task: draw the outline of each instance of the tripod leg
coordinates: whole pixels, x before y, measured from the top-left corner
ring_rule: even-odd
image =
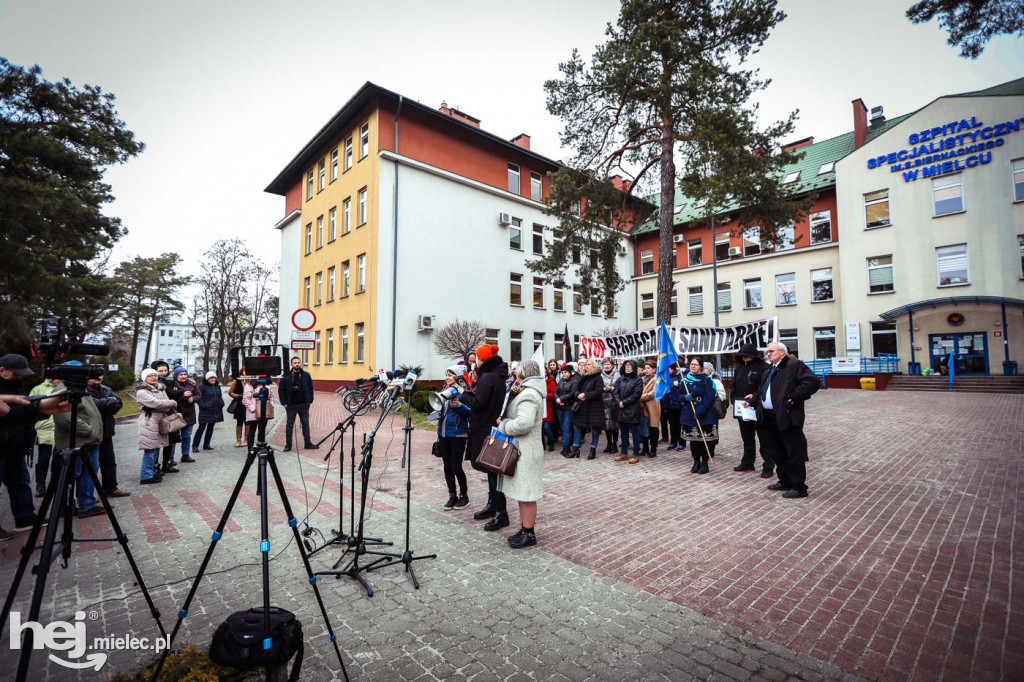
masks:
[[[263,649],[265,653],[265,668],[268,680],[271,673],[271,661],[270,656],[272,644],[272,639],[270,635],[270,607],[269,552],[270,548],[268,512],[266,466],[268,454],[265,443],[258,447],[258,485],[260,497],[261,535],[260,547],[262,570],[263,606]]]
[[[345,681],[349,679],[338,644],[336,635],[333,630],[324,604],[317,585],[317,578],[313,573],[297,527],[297,522],[293,515],[283,482],[272,453],[267,457],[283,505],[288,519],[288,524],[291,528],[307,574],[308,579],[313,588],[321,613],[330,636],[330,640],[334,646],[342,671]],[[369,586],[357,573],[356,578],[369,590]]]
[[[212,535],[212,539],[185,601],[178,614],[178,619],[172,630],[167,648],[163,652],[152,679],[157,680],[179,630],[187,614],[200,582],[204,574],[218,542],[221,538],[225,527],[238,496],[247,476],[255,457],[254,451],[250,449],[245,463],[216,529]]]

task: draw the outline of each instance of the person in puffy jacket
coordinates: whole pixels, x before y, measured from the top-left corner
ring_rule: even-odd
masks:
[[[675,389],[683,405],[680,418],[681,430],[681,437],[690,443],[691,452],[694,462],[691,473],[705,474],[709,472],[709,465],[719,438],[718,429],[718,421],[711,406],[717,393],[715,385],[711,377],[704,373],[703,363],[699,357],[695,356],[690,359],[687,370],[683,372],[679,388]]]
[[[247,431],[247,447],[251,450],[256,442],[265,442],[265,435],[267,422],[274,417],[273,402],[273,386],[269,384],[260,384],[258,380],[254,379],[245,384],[242,401],[246,413]],[[265,396],[265,411],[262,405]]]
[[[182,399],[184,392],[175,380],[174,375],[171,374],[169,364],[162,360],[157,360],[150,364],[150,368],[156,371],[158,376],[158,381],[163,387],[167,398],[173,400],[177,403]],[[162,473],[177,473],[179,470],[174,459],[175,445],[181,442],[181,430],[168,435],[167,443],[162,449]]]
[[[100,445],[103,439],[103,418],[93,398],[88,393],[82,398],[78,408],[74,436],[74,447],[80,448],[95,472],[99,474],[99,457]],[[87,517],[104,513],[104,508],[98,505],[94,495],[95,487],[91,476],[84,463],[84,458],[78,458],[75,463],[76,495],[76,506],[79,517]],[[71,413],[54,416],[54,446],[56,453],[71,447],[72,429]],[[78,361],[68,361],[65,365],[83,365]]]
[[[37,452],[35,467],[35,494],[38,499],[44,496],[47,483],[47,476],[50,471],[50,464],[53,451],[54,437],[54,423],[52,417],[36,423],[35,428],[36,432]],[[55,391],[62,383],[60,379],[47,379],[30,391],[30,396],[49,395]],[[55,477],[51,473],[51,478]]]
[[[612,396],[619,374],[615,370],[615,361],[610,357],[606,357],[601,361],[602,371],[601,376],[604,383],[604,393],[602,398],[605,416],[605,435],[608,442],[602,452],[614,454],[618,452],[619,427],[618,414],[619,409]]]
[[[760,389],[760,382],[767,364],[761,354],[753,344],[746,344],[736,355],[740,362],[735,369],[732,384],[733,400],[742,399],[746,396],[757,394]],[[743,455],[741,461],[733,470],[742,472],[755,471],[756,459],[759,444],[756,433],[757,421],[745,421],[740,417],[736,417],[743,444]],[[764,444],[760,443],[760,451],[762,462],[761,478],[770,478],[774,477],[774,462],[764,448]]]
[[[192,440],[192,451],[199,451],[201,441],[204,450],[213,450],[211,443],[215,424],[224,421],[223,411],[225,406],[221,389],[217,379],[216,373],[211,371],[206,374],[203,382],[198,387],[198,426]]]
[[[552,418],[551,425],[551,431],[553,435],[552,443],[561,439],[561,422],[555,405],[553,392],[548,401],[549,410],[547,415]],[[545,366],[548,376],[552,378],[554,382],[555,391],[561,381],[561,375],[559,363],[554,359],[550,359]]]
[[[167,412],[176,408],[177,402],[168,397],[156,370],[151,368],[143,371],[141,376],[142,380],[136,387],[136,400],[140,408],[140,414],[138,422],[138,447],[143,453],[140,476],[140,484],[157,484],[162,478],[157,459],[161,449],[168,446],[169,435],[160,433],[160,423],[165,419]]]
[[[459,400],[459,394],[443,402],[438,421],[437,432],[439,455],[442,459],[445,479],[449,494],[449,498],[442,508],[446,510],[465,508],[469,504],[467,478],[463,468],[464,455],[468,441],[469,425],[469,418],[472,412],[470,407]],[[445,371],[445,389],[455,388],[458,381],[464,382],[465,365],[454,365]],[[464,389],[469,387],[467,382],[459,386]]]
[[[641,406],[640,402],[643,391],[644,383],[637,370],[637,362],[630,358],[623,361],[618,379],[615,384],[612,394],[612,402],[617,411],[617,417],[621,439],[621,446],[620,453],[614,461],[623,461],[627,460],[631,463],[638,463],[640,453],[640,442],[639,429],[641,418]],[[632,436],[633,452],[632,458],[628,454],[631,436]]]
[[[102,416],[103,432],[103,438],[100,444],[99,455],[99,472],[103,489],[107,497],[124,497],[131,496],[130,492],[122,490],[118,487],[116,457],[113,442],[116,426],[115,415],[122,409],[123,401],[110,387],[103,385],[103,375],[100,376],[88,379],[88,392],[93,399]]]
[[[199,399],[197,386],[189,377],[187,371],[184,367],[178,366],[172,370],[176,388],[180,391],[181,395],[178,399],[178,411],[184,418],[186,425],[180,432],[180,439],[182,454],[180,462],[189,463],[196,461],[191,456],[192,433],[197,420],[196,405]],[[172,444],[172,459],[174,448]]]
[[[522,388],[510,401],[504,418],[499,420],[498,430],[503,434],[513,437],[519,448],[520,455],[514,475],[500,477],[499,490],[518,502],[521,529],[507,539],[509,546],[515,549],[525,548],[536,544],[535,527],[537,512],[537,504],[543,493],[543,478],[542,407],[547,384],[542,374],[542,368],[531,358],[521,363],[519,370]]]
[[[577,388],[577,403],[574,416],[574,444],[572,456],[579,457],[585,433],[589,431],[591,435],[589,459],[595,459],[600,433],[606,425],[603,401],[604,389],[604,381],[602,377],[602,367],[597,359],[581,360],[581,378]]]
[[[563,448],[561,453],[563,457],[571,457],[574,432],[574,413],[573,408],[576,402],[576,396],[579,379],[579,375],[575,374],[575,367],[570,363],[566,363],[561,366],[555,392],[554,399],[556,414],[561,426]]]

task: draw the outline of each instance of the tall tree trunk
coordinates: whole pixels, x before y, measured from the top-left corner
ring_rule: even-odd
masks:
[[[673,121],[667,116],[663,119],[660,162],[660,189],[659,230],[659,258],[657,296],[657,314],[659,319],[671,325],[671,300],[673,285],[673,272],[675,265],[672,257],[675,186],[676,169],[673,156],[674,146],[674,138]]]
[[[149,337],[147,341],[146,349],[143,362],[143,366],[148,366],[150,362],[154,359],[150,357],[151,348],[153,344],[155,331],[155,325],[157,317],[157,313],[155,311],[150,320],[149,331]]]

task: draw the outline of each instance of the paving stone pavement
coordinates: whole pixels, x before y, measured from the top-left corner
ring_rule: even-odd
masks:
[[[1024,397],[834,391],[819,392],[809,406],[809,499],[788,501],[764,490],[763,479],[733,472],[740,448],[735,424],[726,422],[712,474],[691,477],[687,453],[665,453],[632,466],[601,455],[592,462],[547,455],[536,548],[515,552],[504,542],[519,520],[511,504],[512,527],[498,533],[483,533],[471,514],[486,498],[485,478],[470,473],[471,508],[451,513],[439,509],[447,496],[439,461],[429,455],[432,433],[413,432],[411,549],[418,555],[437,552],[438,558],[413,564],[422,586],[417,592],[399,565],[366,574],[376,593],[371,600],[351,578],[321,577],[318,584],[352,677],[375,680],[870,679],[1024,679],[1024,571],[1020,548]],[[157,486],[138,487],[134,424],[126,424],[116,437],[121,485],[134,493],[114,507],[169,632],[185,598],[245,458],[228,424],[218,426],[214,450]],[[42,620],[70,620],[77,609],[95,613],[88,637],[126,634],[153,637],[158,633],[119,546],[107,542],[78,545],[67,571],[54,566],[43,603]],[[259,521],[252,473],[176,641],[207,645],[214,629],[229,613],[260,603]],[[303,680],[337,679],[340,670],[275,491],[270,495],[272,603],[297,612],[307,637]],[[340,490],[348,528],[350,446],[345,440],[344,488],[337,484],[337,455],[325,464],[325,451],[276,454],[294,513],[321,531],[336,527]],[[366,527],[368,532],[403,544],[406,470],[401,468],[402,422],[388,421],[376,437]],[[35,653],[32,679],[98,679],[153,659],[152,652],[113,651],[101,672],[73,673]],[[343,416],[337,397],[319,393],[312,412],[314,438],[326,435]],[[0,587],[9,585],[25,533],[0,547]],[[109,537],[108,520],[98,517],[75,522],[78,536]],[[340,554],[332,548],[311,558],[315,570],[326,570]],[[370,414],[356,421],[357,440],[377,422]],[[12,670],[17,652],[0,647],[0,666]],[[26,612],[31,583],[25,582],[14,609]],[[271,443],[284,444],[283,424],[279,422]],[[3,503],[0,524],[10,527],[10,512]]]

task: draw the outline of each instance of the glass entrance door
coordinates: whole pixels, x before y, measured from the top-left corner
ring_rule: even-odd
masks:
[[[932,370],[940,374],[948,374],[949,362],[955,362],[955,374],[960,375],[989,375],[989,367],[987,345],[987,338],[985,332],[968,332],[953,334],[935,334],[929,335],[929,341]]]

